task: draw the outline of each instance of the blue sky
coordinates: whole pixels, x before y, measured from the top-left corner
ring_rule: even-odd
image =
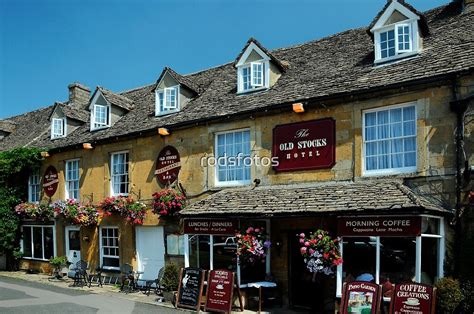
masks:
[[[348,29],[367,26],[384,4],[386,0],[280,0],[266,1],[214,0],[162,1],[140,0],[0,0],[0,119],[50,105],[57,101],[67,100],[67,84],[78,81],[93,89],[98,84],[114,91],[120,91],[149,84],[157,79],[164,66],[169,66],[183,74],[194,72],[234,60],[249,37],[253,36],[269,49],[293,45],[316,39]],[[450,0],[411,0],[410,4],[423,11],[446,3]]]

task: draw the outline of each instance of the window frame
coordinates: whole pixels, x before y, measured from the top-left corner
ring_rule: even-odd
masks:
[[[66,118],[64,117],[62,118],[52,118],[51,121],[51,139],[55,139],[65,137],[66,135],[66,126],[67,128]],[[57,126],[56,122],[59,122],[60,127],[61,125],[61,130],[60,132],[56,132],[56,126]]]
[[[55,221],[54,224],[48,225],[27,224],[21,225],[22,239],[21,237],[20,246],[21,252],[24,252],[24,248],[25,246],[23,234],[24,234],[24,227],[30,227],[31,229],[31,257],[23,256],[22,255],[22,259],[34,260],[45,261],[49,261],[49,258],[44,258],[45,250],[44,228],[52,228],[53,242],[53,257],[57,255],[56,248],[56,225]],[[43,258],[35,258],[34,255],[34,245],[33,228],[41,228],[42,230],[42,252]]]
[[[411,102],[407,103],[374,108],[365,110],[362,110],[362,157],[361,159],[362,175],[367,177],[371,176],[375,176],[394,175],[410,173],[416,173],[418,170],[418,160],[419,156],[418,147],[418,131],[417,120],[418,122],[417,102]],[[381,169],[371,170],[366,170],[366,134],[365,130],[366,122],[366,114],[368,113],[384,111],[388,111],[392,109],[405,108],[408,107],[414,107],[415,117],[415,136],[414,134],[415,142],[415,166],[394,168]],[[397,139],[398,138],[390,138],[390,140]],[[403,119],[402,124],[403,126]]]
[[[110,154],[110,165],[109,169],[110,175],[110,196],[128,196],[130,192],[130,152],[128,151],[117,151],[119,152],[114,152]],[[117,155],[122,155],[120,154],[125,154],[127,157],[127,172],[124,174],[120,174],[114,175],[113,172],[113,162],[114,158],[113,157]],[[114,182],[115,184],[114,178],[118,176],[122,176],[124,175],[128,176],[127,177],[127,188],[128,192],[124,193],[115,193],[114,186]]]
[[[374,30],[374,42],[375,58],[374,63],[377,64],[383,63],[411,56],[417,55],[419,51],[419,42],[418,44],[419,36],[417,20],[409,19],[402,21],[384,26]],[[395,55],[383,58],[381,54],[381,34],[389,31],[394,30],[395,40]],[[400,50],[398,46],[399,43],[398,38],[398,26],[409,26],[410,44],[410,49],[406,50],[404,49]]]
[[[396,54],[401,53],[412,52],[413,42],[413,38],[412,27],[411,23],[397,23],[399,24],[395,24],[395,30]],[[399,38],[399,29],[400,27],[405,28],[403,27],[408,27],[409,41],[408,40],[409,48],[407,49],[399,49],[399,43],[400,45]],[[403,43],[405,42],[404,40]]]
[[[100,226],[99,235],[100,247],[99,245],[100,259],[100,265],[102,265],[102,268],[108,270],[120,270],[120,266],[116,267],[114,266],[104,266],[104,258],[109,258],[118,259],[120,265],[120,231],[119,227],[115,226]],[[117,246],[104,246],[102,241],[103,239],[103,235],[102,233],[104,229],[115,229],[117,232]],[[118,254],[117,256],[113,255],[107,255],[103,253],[103,248],[112,248],[117,249],[119,253]],[[111,238],[109,237],[107,236],[107,238]]]
[[[435,238],[439,239],[439,247],[437,259],[438,267],[438,278],[444,278],[444,266],[445,244],[445,225],[444,218],[442,217],[430,215],[421,215],[422,218],[425,217],[438,219],[439,226],[439,230],[438,234],[421,234],[420,236],[416,236],[416,249],[415,272],[415,282],[419,283],[421,282],[422,262],[422,238]],[[381,251],[381,243],[380,238],[390,238],[388,237],[373,236],[376,240],[375,272],[374,276],[376,284],[380,284],[380,271],[381,261],[380,257]],[[340,298],[342,295],[343,277],[342,279],[343,271],[343,263],[337,266],[336,277],[336,297]],[[340,238],[339,247],[341,254],[341,256],[344,260],[343,245],[343,239],[352,237],[346,236]],[[389,301],[391,298],[384,297],[384,301]]]
[[[65,161],[65,169],[64,173],[65,185],[65,198],[68,199],[73,199],[79,201],[80,199],[80,169],[79,164],[80,160],[81,159],[78,158],[74,159],[70,159]],[[77,172],[77,180],[73,180],[69,178],[69,174],[70,170],[69,168],[71,164],[77,164],[77,169],[72,169]],[[77,192],[77,197],[71,197],[71,193],[69,187],[69,183],[76,181],[77,181],[77,187],[78,185]]]
[[[261,59],[261,60],[249,62],[243,64],[237,67],[237,73],[238,77],[237,84],[237,94],[243,94],[256,91],[264,90],[269,88],[270,74],[270,64],[269,60]],[[254,78],[254,68],[253,70],[255,64],[261,64],[261,80],[262,80],[261,84],[254,84],[253,80]],[[249,78],[249,82],[250,88],[244,89],[243,73],[243,69],[247,69],[246,68],[250,69]]]
[[[177,85],[173,86],[160,89],[155,90],[155,116],[160,116],[169,114],[174,113],[180,111],[180,85]],[[171,90],[175,90],[175,102],[174,107],[167,104],[166,96],[166,92]],[[162,99],[160,99],[160,94],[162,95]],[[163,110],[160,108],[163,107]]]
[[[104,129],[110,127],[111,119],[111,105],[93,104],[93,106],[91,114],[91,131]],[[95,121],[97,117],[96,113],[96,109],[98,109],[99,108],[105,108],[105,117],[106,121],[104,123]]]
[[[218,170],[219,172],[218,157],[218,136],[221,135],[240,132],[249,131],[249,154],[252,158],[252,144],[250,128],[243,128],[239,129],[224,131],[214,132],[214,155],[216,163],[214,166],[214,177],[215,175],[214,186],[217,187],[226,187],[241,186],[245,186],[251,184],[252,170],[252,165],[249,166],[250,176],[249,180],[243,180],[223,181],[219,181],[219,177]]]
[[[41,199],[41,179],[40,172],[36,171],[28,176],[28,202],[33,203],[38,203]],[[38,189],[34,195],[37,197],[33,198],[33,192],[32,190],[34,186]],[[32,182],[32,177],[37,177],[37,182]]]

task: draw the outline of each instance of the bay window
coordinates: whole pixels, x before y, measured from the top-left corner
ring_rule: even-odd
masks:
[[[24,258],[29,259],[49,260],[51,258],[55,256],[55,238],[54,233],[55,227],[52,225],[22,225],[22,237],[21,246]]]
[[[361,237],[343,236],[340,246],[344,262],[337,267],[337,295],[340,296],[342,291],[342,283],[358,280],[374,282],[383,286],[383,290],[394,284],[410,281],[432,285],[443,276],[444,252],[444,219],[439,217],[423,216],[421,222],[421,235],[404,237],[398,236],[373,236]],[[385,297],[390,296],[386,293]]]
[[[398,173],[415,172],[417,161],[417,147],[416,140],[417,136],[416,123],[416,106],[411,104],[409,105],[395,106],[378,109],[364,111],[363,116],[363,147],[364,153],[363,166],[364,164],[363,173],[367,175],[394,174]]]
[[[119,252],[119,231],[117,227],[109,227],[101,226],[100,229],[100,258],[101,264],[104,269],[120,269]]]
[[[215,147],[216,155],[216,174],[216,185],[224,186],[225,185],[242,185],[250,183],[250,168],[251,164],[250,153],[250,130],[240,130],[238,131],[225,132],[216,134],[216,143]]]

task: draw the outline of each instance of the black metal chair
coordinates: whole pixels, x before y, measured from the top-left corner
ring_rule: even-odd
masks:
[[[103,268],[100,266],[99,266],[95,269],[95,273],[89,274],[89,287],[91,287],[91,285],[93,278],[97,278],[96,280],[97,286],[103,287],[103,280],[102,276]]]
[[[74,268],[72,270],[75,272],[73,286],[77,286],[80,284],[81,286],[88,285],[90,288],[90,284],[87,272],[88,264],[85,260],[81,260],[76,263]]]
[[[163,290],[163,286],[161,284],[164,274],[164,267],[163,267],[159,270],[157,278],[153,280],[149,280],[141,279],[137,280],[137,285],[141,282],[143,282],[140,288],[141,292],[142,290],[148,297],[152,289],[156,295],[160,295],[161,294]]]
[[[123,264],[121,267],[121,284],[120,291],[124,291],[125,287],[126,288],[129,293],[135,289],[135,278],[133,270],[133,267],[129,264]]]

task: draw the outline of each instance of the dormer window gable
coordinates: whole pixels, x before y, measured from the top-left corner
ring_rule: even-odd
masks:
[[[374,46],[375,58],[374,63],[378,64],[416,55],[421,49],[420,22],[425,22],[421,14],[402,0],[391,0],[384,8],[378,16],[372,23],[370,27],[370,32],[374,38]]]
[[[245,93],[267,89],[271,87],[272,83],[276,81],[282,73],[286,71],[286,66],[277,59],[256,40],[251,38],[239,55],[234,65],[237,70],[237,93]]]
[[[95,94],[90,104],[89,109],[91,114],[90,125],[90,130],[92,131],[99,130],[107,128],[111,126],[111,106],[109,102],[105,98],[99,90]]]
[[[169,67],[165,67],[157,81],[154,88],[155,96],[155,116],[162,116],[178,112],[191,100],[200,93],[200,89],[194,82],[194,81],[187,76],[180,75]]]

